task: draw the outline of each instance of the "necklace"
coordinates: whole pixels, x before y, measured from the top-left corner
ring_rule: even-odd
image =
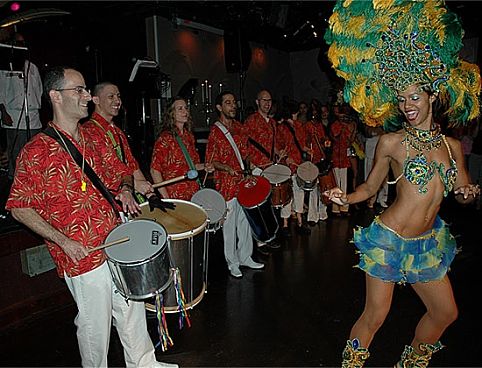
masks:
[[[443,136],[440,127],[437,123],[433,129],[427,130],[418,129],[413,127],[408,124],[404,123],[403,127],[405,132],[405,137],[402,141],[402,143],[407,142],[409,146],[415,150],[420,152],[424,150],[427,151],[440,148],[442,142]]]
[[[80,136],[83,142],[82,155],[81,176],[81,190],[82,192],[86,192],[87,183],[84,179],[84,168],[85,160],[84,156],[85,152],[85,147],[86,143],[82,133],[80,131]],[[62,136],[53,124],[51,125],[61,140],[64,146],[64,147],[71,157],[74,162],[76,162],[75,161],[65,141]]]

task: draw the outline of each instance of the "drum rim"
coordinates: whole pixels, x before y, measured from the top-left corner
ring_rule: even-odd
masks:
[[[239,200],[239,189],[235,197],[238,202],[243,208],[248,209],[253,209],[258,207],[262,205],[267,201],[269,200],[271,195],[272,195],[272,188],[271,184],[268,179],[262,176],[255,176],[261,178],[263,179],[261,180],[265,180],[268,182],[269,186],[269,190],[266,196],[260,203],[253,206],[244,206]],[[237,184],[239,185],[243,182],[249,179],[247,178],[246,178],[242,180]]]
[[[120,261],[116,259],[111,255],[109,255],[110,248],[105,248],[104,253],[108,260],[112,260],[114,263],[122,265],[132,265],[138,266],[143,264],[153,259],[166,247],[168,247],[168,233],[166,228],[161,224],[157,222],[150,219],[140,219],[135,221],[147,222],[151,222],[161,227],[164,232],[164,237],[165,235],[166,240],[156,252],[142,261]],[[132,223],[130,221],[128,222],[122,223],[112,229],[106,237],[105,240],[106,241],[113,231],[120,227],[124,227]]]
[[[170,202],[175,204],[178,203],[184,203],[188,205],[192,205],[196,207],[204,213],[205,219],[203,223],[197,227],[188,231],[180,233],[174,234],[170,234],[167,230],[164,225],[154,220],[150,220],[162,225],[165,228],[168,240],[181,240],[197,235],[203,231],[206,227],[208,222],[208,215],[206,211],[199,205],[195,203],[186,200],[178,199],[167,198],[162,200],[166,202]],[[145,202],[139,205],[142,207],[143,206],[149,205],[148,202]],[[138,221],[137,219],[133,221]]]
[[[298,167],[296,171],[296,179],[298,184],[299,184],[298,180],[302,181],[303,183],[312,184],[313,186],[316,185],[318,176],[319,176],[319,170],[317,166],[315,165],[310,161],[306,161],[301,164]],[[313,174],[315,174],[312,178],[307,180],[300,175],[301,174],[300,169],[301,169],[307,166],[310,167],[310,166],[315,168],[316,169]]]
[[[222,215],[217,221],[213,222],[210,221],[209,216],[209,215],[205,209],[205,211],[208,215],[208,221],[207,228],[209,228],[211,223],[212,225],[217,224],[221,222],[222,220],[226,218],[227,212],[227,205],[226,201],[220,192],[214,189],[210,188],[203,188],[201,189],[195,193],[193,195],[191,198],[191,202],[200,206],[197,202],[193,202],[194,197],[199,193],[203,191],[206,192],[216,193],[217,197],[222,199],[222,201],[224,204],[224,210]]]
[[[274,164],[269,166],[261,172],[261,176],[265,177],[270,183],[271,185],[275,185],[276,186],[281,185],[287,182],[291,177],[291,170],[289,167],[289,166],[282,164],[276,163]],[[286,172],[287,173],[274,173],[272,174],[281,175],[288,175],[288,177],[284,180],[280,182],[276,183],[271,181],[267,176],[265,176],[266,172],[266,171],[275,166],[278,167],[282,167],[287,169]],[[268,173],[266,174],[270,174],[272,173]]]

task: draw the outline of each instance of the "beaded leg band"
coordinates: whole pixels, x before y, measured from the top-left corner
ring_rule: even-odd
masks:
[[[439,340],[434,344],[429,344],[421,343],[419,347],[421,354],[417,353],[412,346],[406,346],[401,356],[401,360],[395,365],[395,368],[426,368],[428,365],[433,353],[434,353],[440,350],[444,347]]]
[[[342,354],[343,359],[341,367],[344,368],[362,368],[365,362],[369,358],[370,354],[367,349],[361,347],[358,339],[354,338],[353,340],[348,340]]]

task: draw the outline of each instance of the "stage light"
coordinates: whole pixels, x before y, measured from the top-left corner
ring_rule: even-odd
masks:
[[[10,10],[14,12],[16,12],[20,10],[20,3],[16,2],[13,2],[10,6]]]

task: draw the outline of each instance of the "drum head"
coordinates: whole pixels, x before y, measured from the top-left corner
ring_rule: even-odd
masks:
[[[308,161],[305,162],[298,166],[297,171],[297,176],[298,176],[305,181],[309,182],[313,181],[318,177],[319,171],[317,167],[312,163]]]
[[[291,178],[291,171],[289,167],[281,164],[275,164],[270,166],[263,171],[261,175],[269,180],[270,183],[274,185],[282,183]]]
[[[163,225],[166,230],[169,237],[174,240],[186,238],[197,234],[204,230],[207,224],[208,215],[205,210],[198,205],[189,201],[174,199],[162,199],[166,202],[174,203],[176,206],[173,210],[169,209],[165,212],[156,208],[151,213],[149,205],[147,202],[141,204],[141,209],[142,213],[138,216],[134,218],[134,220],[143,219],[149,219]]]
[[[240,205],[246,208],[252,208],[257,206],[261,204],[267,200],[271,192],[271,185],[269,181],[265,178],[261,176],[251,176],[241,181],[239,185],[239,189],[237,197],[238,201]]]
[[[105,239],[105,243],[114,241],[127,236],[129,240],[125,242],[105,248],[105,252],[108,258],[121,263],[130,263],[143,261],[152,257],[167,244],[167,233],[163,226],[153,221],[143,219],[138,221],[123,223],[112,230]]]
[[[205,188],[200,190],[193,195],[191,199],[192,202],[197,204],[203,208],[206,211],[211,224],[219,222],[225,216],[227,208],[226,202],[221,194],[217,191],[209,188]]]

